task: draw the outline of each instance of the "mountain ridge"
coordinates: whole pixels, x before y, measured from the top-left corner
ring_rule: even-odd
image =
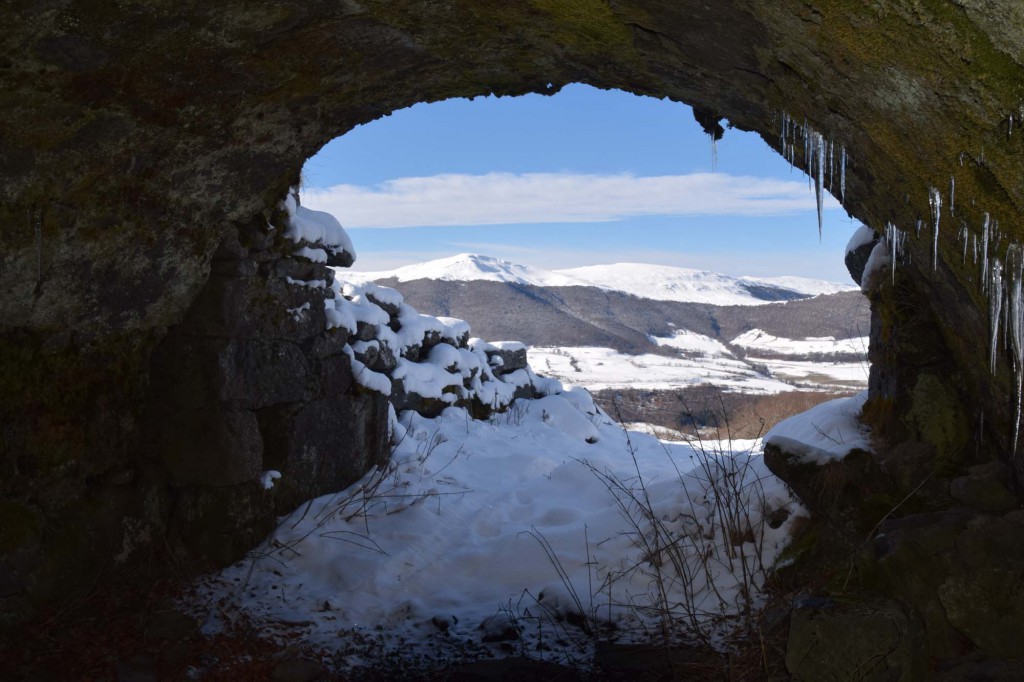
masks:
[[[672,266],[636,263],[616,263],[555,270],[546,270],[480,254],[463,253],[455,256],[404,266],[393,270],[364,272],[342,271],[340,277],[356,282],[391,280],[402,282],[422,280],[476,282],[499,282],[543,288],[564,287],[586,287],[618,292],[652,300],[719,305],[760,305],[770,302],[793,300],[857,289],[854,285],[797,277],[736,277],[713,272]]]

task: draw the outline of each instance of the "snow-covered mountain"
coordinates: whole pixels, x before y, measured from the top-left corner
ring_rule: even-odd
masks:
[[[405,282],[425,279],[443,281],[493,281],[542,287],[555,286],[593,286],[592,284],[569,276],[488,256],[475,254],[459,254],[454,256],[406,266],[388,271],[360,272],[345,270],[339,274],[349,281],[373,281],[389,279]]]
[[[741,278],[705,271],[661,265],[626,263],[588,266],[550,271],[477,254],[460,254],[455,256],[407,266],[388,271],[366,272],[345,271],[343,276],[350,281],[371,281],[394,279],[400,282],[419,280],[460,281],[492,281],[543,287],[592,287],[624,293],[652,300],[701,303],[716,305],[760,305],[767,302],[798,299],[856,289],[854,285],[796,277],[764,278],[745,277]]]

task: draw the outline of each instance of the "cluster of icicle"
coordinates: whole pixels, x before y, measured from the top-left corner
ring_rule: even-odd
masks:
[[[1019,439],[1024,389],[1024,299],[1022,295],[1022,282],[1024,278],[1024,246],[1012,240],[1005,241],[996,221],[985,212],[980,236],[972,233],[966,225],[962,226],[958,236],[963,243],[963,259],[966,264],[970,242],[974,263],[980,267],[980,284],[989,301],[990,335],[989,344],[990,370],[995,375],[1001,340],[1002,349],[1010,353],[1016,386],[1016,410],[1013,441],[1015,453]]]
[[[813,128],[805,119],[801,125],[787,112],[782,112],[780,139],[780,146],[784,157],[790,162],[791,168],[795,166],[797,144],[803,144],[804,170],[808,177],[809,186],[813,182],[817,206],[819,240],[822,232],[824,192],[826,189],[835,196],[835,183],[838,179],[840,201],[845,205],[846,168],[848,159],[845,146],[840,145],[837,156],[835,142],[830,137],[827,141],[824,135]]]
[[[970,257],[978,268],[978,280],[983,293],[988,297],[990,322],[989,357],[990,371],[995,375],[1000,347],[1011,354],[1013,371],[1016,383],[1016,412],[1013,439],[1015,452],[1019,436],[1024,396],[1024,296],[1021,291],[1024,280],[1024,246],[1014,241],[1004,238],[996,221],[986,212],[979,232],[973,232],[963,219],[956,239],[962,244],[962,260],[965,265]],[[939,235],[943,206],[942,195],[936,187],[930,187],[928,193],[932,232],[932,260],[933,270],[937,268]],[[889,248],[894,280],[896,263],[905,259],[907,233],[888,222],[884,233]],[[955,216],[955,178],[951,176],[948,206],[950,217]],[[924,220],[917,220],[916,235],[919,238]]]
[[[980,270],[979,280],[983,293],[988,296],[990,323],[990,371],[995,375],[1001,338],[1002,348],[1011,354],[1016,385],[1016,411],[1013,441],[1015,453],[1019,436],[1024,400],[1024,282],[1024,245],[1010,240],[1004,241],[997,222],[986,211],[980,233],[973,233],[962,219],[957,239],[963,244],[963,261],[966,265],[969,251]],[[834,179],[838,171],[840,199],[845,206],[845,177],[848,158],[845,146],[841,146],[837,168],[833,139],[827,140],[805,120],[801,125],[787,112],[782,112],[780,143],[783,155],[794,167],[798,143],[803,145],[805,170],[816,191],[820,237],[822,224],[823,192],[825,188],[834,193]],[[944,200],[939,189],[929,186],[928,195],[932,233],[932,267],[937,270],[939,235]],[[896,264],[905,260],[908,233],[891,223],[886,224],[885,232],[894,283]],[[948,206],[950,219],[955,217],[956,177],[950,176]],[[1007,134],[1012,136],[1015,121],[1024,121],[1024,102],[1017,117],[1010,113]],[[919,238],[925,221],[917,219],[915,233]],[[1004,254],[1002,260],[996,256],[1001,246]],[[959,162],[963,166],[963,153]]]

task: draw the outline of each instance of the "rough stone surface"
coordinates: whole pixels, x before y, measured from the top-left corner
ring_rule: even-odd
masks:
[[[1004,464],[998,461],[970,467],[968,475],[952,479],[950,486],[950,495],[959,502],[980,511],[994,513],[1010,511],[1019,507],[1019,502],[1011,490],[1011,470]]]
[[[302,481],[310,479],[296,419],[320,409],[338,424],[343,402],[371,436],[387,417],[384,399],[369,399],[325,369],[338,352],[323,323],[323,290],[286,283],[283,272],[313,278],[319,267],[292,259],[280,243],[281,202],[305,160],[330,139],[404,106],[462,95],[548,93],[576,81],[688,102],[712,131],[722,117],[782,151],[782,111],[811,125],[850,153],[844,202],[853,215],[880,232],[889,222],[913,234],[894,275],[873,290],[870,396],[864,415],[879,442],[873,464],[886,474],[880,489],[858,488],[876,514],[834,507],[831,518],[913,516],[945,539],[963,524],[941,513],[956,503],[969,467],[995,460],[1011,463],[1013,493],[1024,475],[1024,457],[1012,458],[1017,385],[1007,353],[998,349],[995,373],[989,371],[989,313],[978,264],[962,257],[961,224],[976,236],[986,213],[999,221],[1003,240],[1024,240],[1024,133],[1008,131],[1024,97],[1024,15],[1017,3],[982,1],[757,0],[446,2],[310,0],[301,4],[267,1],[218,5],[182,0],[133,6],[81,0],[44,3],[15,2],[4,8],[5,30],[0,37],[0,426],[0,614],[26,613],[33,605],[88,587],[106,562],[171,538],[220,561],[232,558],[273,518],[274,506],[316,489],[273,492],[240,480],[265,465],[268,441]],[[906,572],[923,567],[908,548],[866,561],[862,585],[887,614],[894,590],[914,587]],[[978,625],[972,605],[944,596],[976,649],[1010,656],[1012,647]],[[946,544],[930,595],[910,598],[915,617],[931,624],[938,586],[960,574]],[[928,188],[938,188],[947,206],[951,176],[956,184],[955,218],[944,208],[935,260]],[[977,604],[989,599],[1006,565],[978,548],[979,571],[989,567]],[[941,626],[928,647],[943,660],[965,656]],[[154,447],[162,432],[157,414],[181,426],[176,448]],[[857,617],[863,637],[887,627],[869,612]],[[215,472],[184,451],[193,445],[210,449]],[[261,425],[272,412],[288,425],[272,438]],[[966,535],[997,543],[999,534],[972,528]],[[901,660],[885,654],[886,670],[903,670]],[[201,424],[209,424],[213,445],[200,442]],[[292,371],[302,380],[279,384]]]
[[[519,349],[502,349],[488,350],[487,353],[488,360],[494,374],[498,376],[505,375],[517,370],[525,368],[528,363],[527,352],[525,348]]]
[[[847,252],[844,259],[844,263],[853,281],[859,285],[862,285],[864,271],[871,253],[880,239],[882,237],[876,233],[873,240],[854,249]]]
[[[854,679],[883,682],[910,681],[924,679],[927,663],[921,642],[917,639],[904,610],[897,603],[864,601],[852,603],[825,599],[806,599],[797,603],[792,613],[786,664],[794,680],[811,682],[836,679]]]

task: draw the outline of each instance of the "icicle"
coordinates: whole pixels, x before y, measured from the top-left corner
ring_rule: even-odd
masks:
[[[955,215],[955,208],[954,204],[955,196],[955,177],[950,175],[950,184],[949,207],[951,216]]]
[[[900,230],[891,222],[886,224],[885,233],[885,237],[890,250],[890,259],[892,270],[892,280],[895,284],[895,268],[898,261],[902,261],[905,253],[905,249],[907,233]]]
[[[1012,137],[1014,121],[1014,115],[1010,113],[1009,117],[1008,130],[1008,137]]]
[[[1004,351],[1009,350],[1010,346],[1009,335],[1009,326],[1010,328],[1009,315],[1010,306],[1008,303],[1009,289],[1012,285],[1012,263],[1008,260],[1006,270],[1003,277],[1007,290],[1004,298],[1002,328],[1003,332],[1002,346]]]
[[[819,241],[822,239],[824,191],[824,178],[825,160],[826,152],[824,139],[821,133],[816,133],[816,137],[815,142],[817,154],[817,172],[815,178],[815,187],[818,219],[819,237]]]
[[[847,157],[845,146],[842,146],[840,156],[840,183],[841,203],[845,206],[846,169]]]
[[[915,236],[919,239],[923,223],[923,219],[918,218],[915,225]]]
[[[978,236],[973,234],[973,262],[976,266],[978,262]]]
[[[990,218],[987,212],[984,218],[981,240],[982,244],[982,268],[981,275],[983,288],[987,287],[989,262],[988,259],[988,248],[990,232]]]
[[[1024,387],[1024,306],[1022,306],[1022,270],[1024,263],[1020,248],[1013,244],[1012,251],[1008,250],[1008,262],[1011,266],[1008,296],[1010,336],[1013,362],[1013,368],[1017,382],[1016,393],[1016,410],[1013,440],[1013,452],[1016,453],[1020,432],[1022,404],[1022,395]]]
[[[715,172],[717,168],[717,141],[714,134],[709,134],[711,145],[711,160],[712,172]]]
[[[995,375],[996,367],[1000,318],[1003,298],[1002,275],[1002,263],[996,258],[992,264],[989,288],[990,314],[990,372]]]
[[[966,265],[967,249],[968,251],[969,233],[968,228],[966,224],[962,224],[961,228],[958,234],[958,240],[962,240],[963,244],[963,254],[962,263]]]
[[[836,142],[833,140],[828,140],[828,191],[831,191],[836,185],[833,181],[833,179],[836,175]]]
[[[813,162],[812,132],[809,125],[805,119],[803,131],[804,145],[804,150],[805,172],[808,178],[808,189],[812,190]]]
[[[941,196],[939,192],[936,188],[932,187],[929,190],[929,203],[932,209],[933,227],[933,270],[937,270],[937,258],[939,231],[941,212]]]

